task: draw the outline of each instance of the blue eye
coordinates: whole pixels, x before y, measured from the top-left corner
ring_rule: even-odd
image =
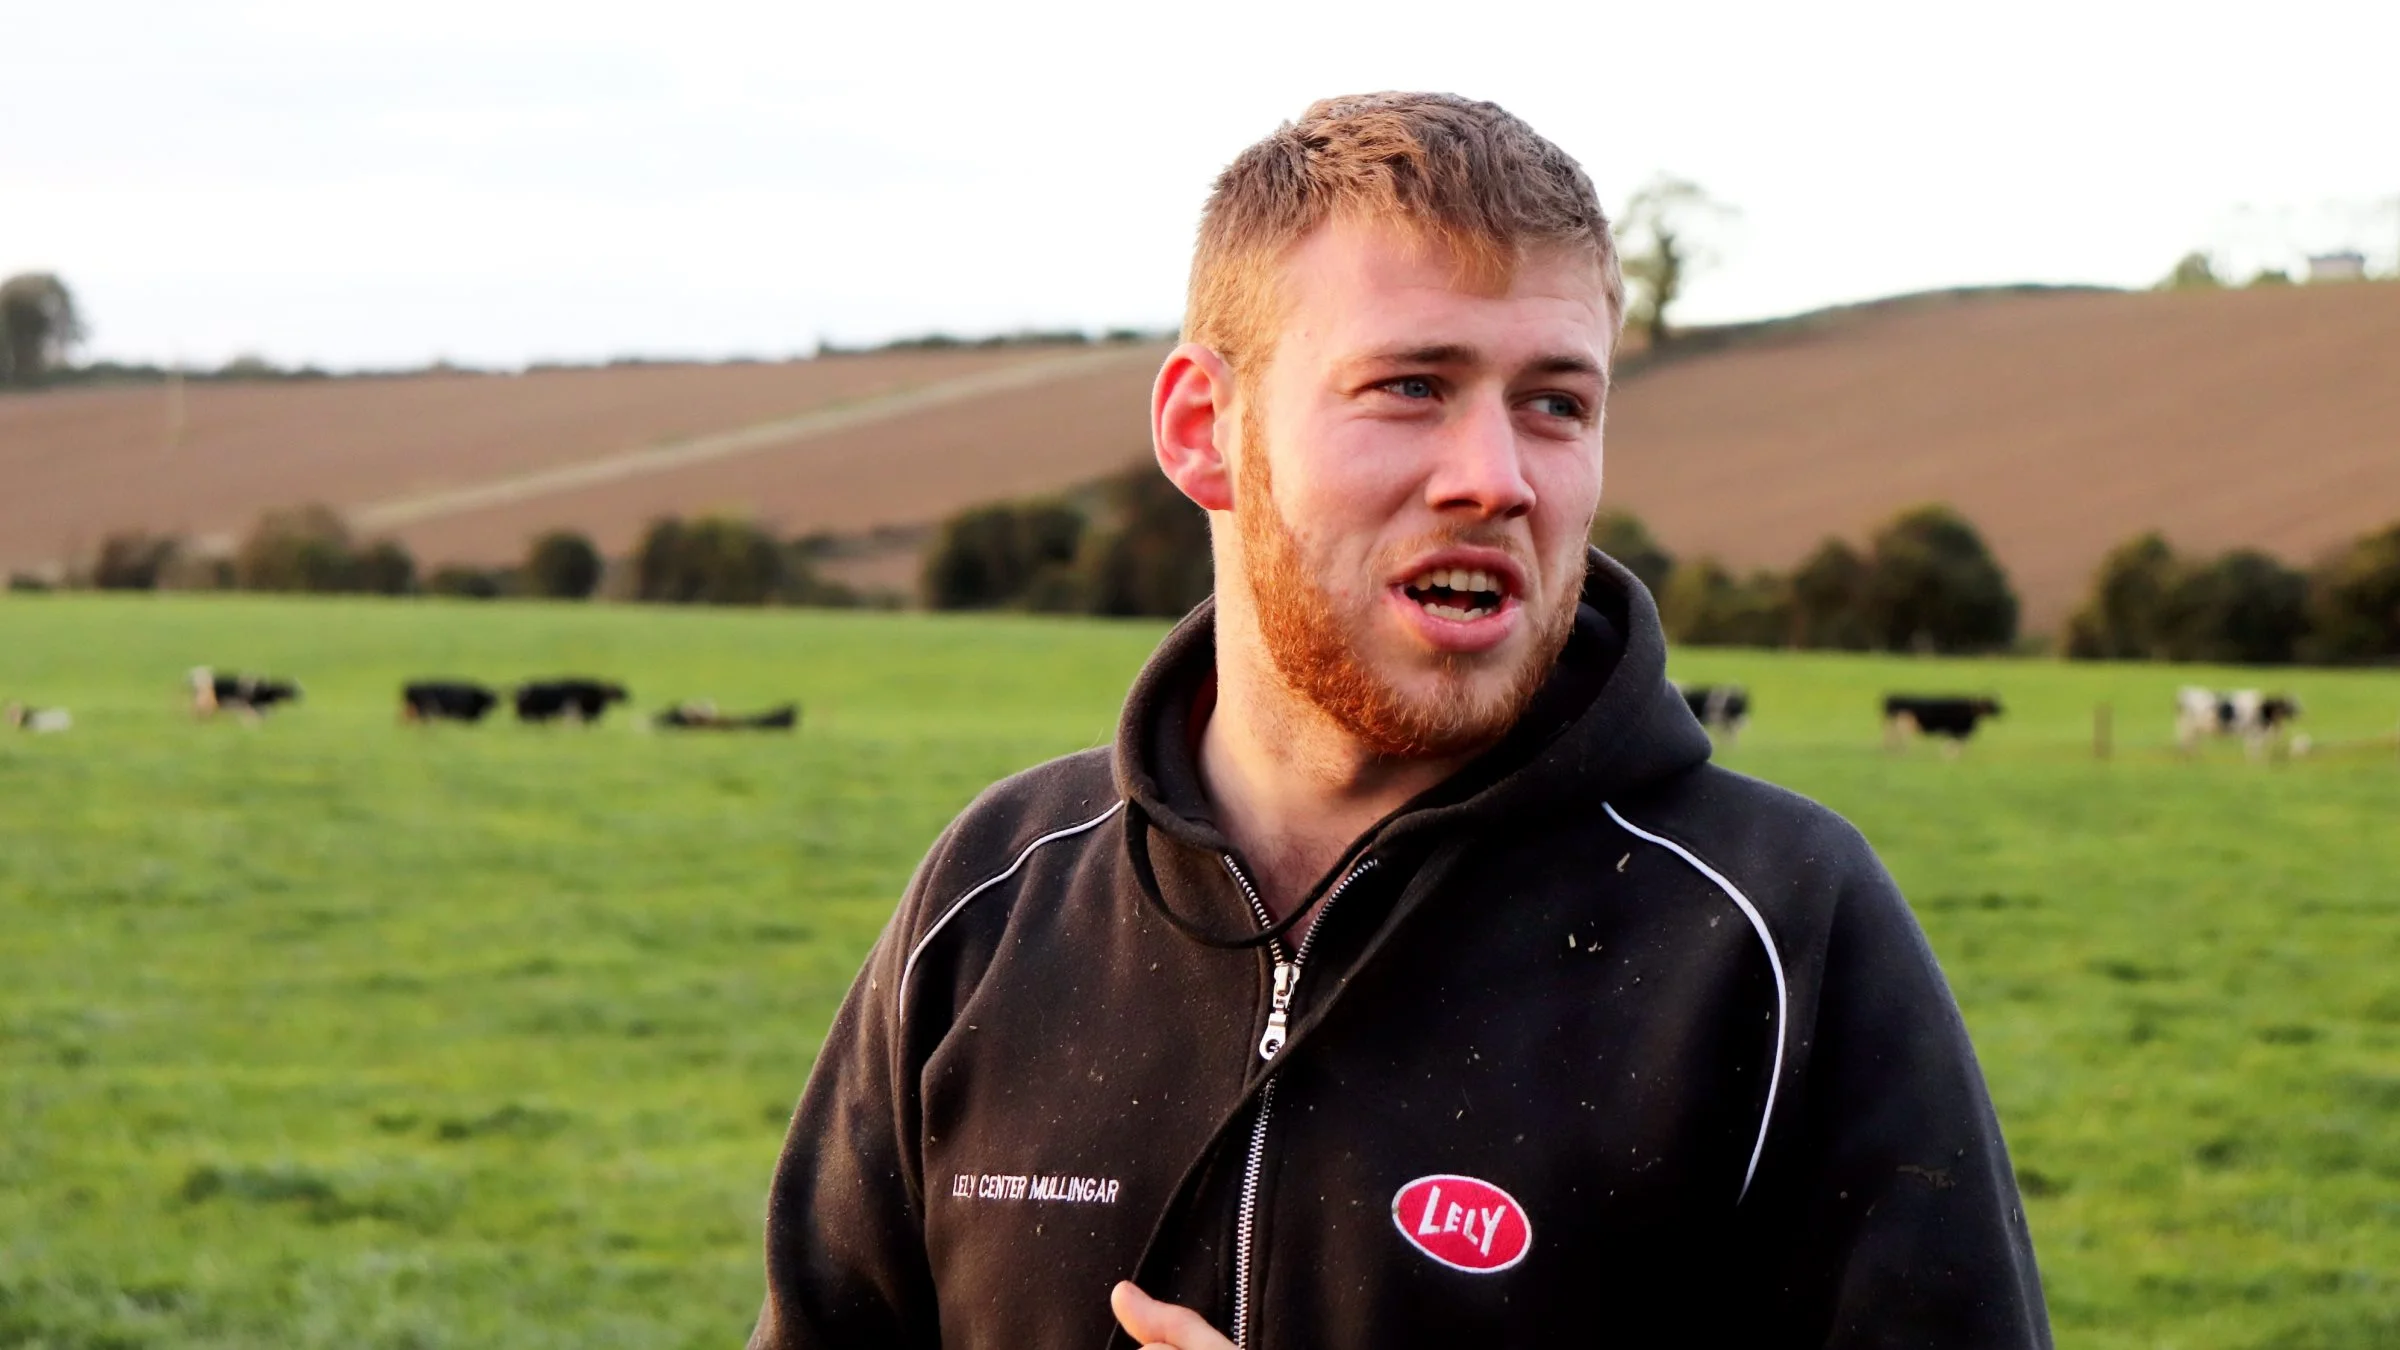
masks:
[[[1434,396],[1434,388],[1430,380],[1423,377],[1405,377],[1389,382],[1388,387],[1405,398],[1414,400],[1421,399],[1428,399]]]
[[[1581,405],[1575,398],[1561,394],[1542,395],[1534,401],[1536,406],[1549,415],[1561,418],[1572,419],[1581,417]]]

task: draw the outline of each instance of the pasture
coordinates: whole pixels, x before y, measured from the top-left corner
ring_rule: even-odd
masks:
[[[72,733],[0,739],[0,1346],[723,1346],[739,1343],[755,1310],[764,1179],[822,1028],[925,843],[982,784],[1041,758],[1107,740],[1122,691],[1160,628],[1090,621],[349,600],[79,596],[0,599],[0,698],[72,707]],[[2257,673],[1703,651],[1681,656],[1678,675],[1748,683],[1756,719],[1726,763],[1818,796],[1857,820],[1906,888],[1960,996],[2008,1130],[2063,1347],[2400,1346],[2400,673],[2293,672],[2264,678],[2301,694],[2317,752],[2288,764],[2250,764],[2230,745],[2185,763],[2168,750],[2175,685],[2262,683]],[[635,702],[599,728],[399,727],[396,689],[412,675],[514,680],[570,672],[623,679]],[[1876,696],[1895,690],[1999,692],[2008,709],[1958,760],[1881,751]],[[191,723],[178,702],[181,672],[198,662],[298,677],[307,700],[259,727]],[[649,709],[699,696],[733,709],[802,700],[797,736],[667,736],[634,729]],[[2091,757],[2091,708],[2115,705],[2117,755]]]

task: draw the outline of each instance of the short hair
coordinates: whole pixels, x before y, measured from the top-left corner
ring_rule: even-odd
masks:
[[[1384,92],[1322,100],[1241,153],[1217,178],[1203,213],[1188,286],[1184,337],[1215,349],[1233,368],[1271,355],[1280,308],[1276,282],[1283,257],[1310,232],[1337,217],[1398,222],[1452,251],[1471,275],[1504,283],[1527,250],[1546,246],[1589,247],[1599,267],[1609,311],[1611,349],[1623,321],[1623,280],[1608,222],[1589,178],[1574,159],[1499,105],[1441,93]]]

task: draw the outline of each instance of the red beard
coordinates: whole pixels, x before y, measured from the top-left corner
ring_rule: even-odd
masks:
[[[1350,629],[1300,551],[1300,543],[1274,504],[1264,439],[1254,409],[1246,411],[1235,511],[1258,626],[1275,669],[1287,686],[1379,756],[1431,759],[1469,754],[1495,743],[1513,726],[1547,678],[1572,626],[1578,593],[1570,588],[1539,613],[1527,604],[1534,640],[1498,695],[1471,696],[1469,676],[1487,657],[1452,654],[1435,656],[1438,686],[1431,695],[1415,699],[1358,657]],[[1452,545],[1510,548],[1499,527],[1470,525],[1414,540],[1387,555],[1394,562]]]

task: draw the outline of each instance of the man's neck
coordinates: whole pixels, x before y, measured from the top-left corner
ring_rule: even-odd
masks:
[[[1248,865],[1269,911],[1278,919],[1290,913],[1368,827],[1457,771],[1470,755],[1435,759],[1399,758],[1375,754],[1317,708],[1289,690],[1272,672],[1227,659],[1220,649],[1216,700],[1199,740],[1199,773],[1218,825]]]

